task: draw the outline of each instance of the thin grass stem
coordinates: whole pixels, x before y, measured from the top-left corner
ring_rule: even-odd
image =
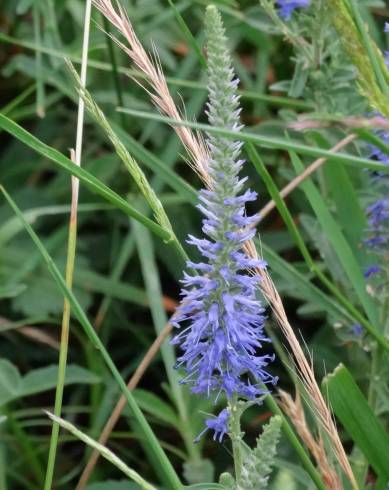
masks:
[[[56,393],[55,397],[54,414],[57,418],[61,415],[67,359],[70,324],[70,313],[71,309],[69,301],[65,297],[63,312],[61,334],[61,340]],[[72,176],[71,182],[72,188],[71,208],[70,217],[65,280],[68,288],[72,290],[76,250],[77,238],[77,219],[79,187],[79,181],[76,177]],[[54,418],[50,442],[44,490],[50,490],[52,486],[59,433],[59,426]],[[91,10],[92,3],[91,0],[87,0],[85,8],[83,48],[81,70],[81,82],[82,86],[86,86],[90,26]],[[77,166],[81,166],[81,160],[85,106],[81,95],[79,99],[76,138],[76,147],[73,160]]]
[[[39,117],[44,117],[45,113],[45,94],[44,81],[42,75],[43,71],[42,62],[42,52],[36,49],[35,54],[35,61],[36,91],[36,112]],[[34,36],[35,41],[36,45],[41,45],[41,28],[40,21],[41,23],[40,12],[40,3],[38,0],[34,0],[33,7],[33,14]]]
[[[107,33],[106,40],[109,57],[111,62],[112,72],[112,77],[117,97],[118,105],[123,106],[123,95],[118,69],[117,59],[114,48],[114,43],[110,34],[110,28],[111,24],[105,16],[102,16],[103,20],[104,29]],[[123,115],[119,115],[119,121],[124,129],[126,125],[126,121]]]

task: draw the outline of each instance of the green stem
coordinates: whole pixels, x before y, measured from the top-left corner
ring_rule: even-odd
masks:
[[[39,117],[44,117],[45,113],[45,95],[44,82],[42,76],[43,71],[42,66],[42,52],[36,49],[35,54],[35,71],[37,95],[36,100],[36,112]],[[35,0],[33,6],[33,15],[34,35],[36,45],[41,45],[41,31],[40,20],[39,0]]]
[[[237,488],[240,488],[240,484],[243,464],[242,449],[242,434],[240,424],[241,410],[238,399],[235,394],[233,398],[229,404],[230,418],[229,427],[229,433],[232,443],[234,465]]]
[[[12,100],[5,105],[1,110],[1,112],[5,115],[9,115],[9,113],[13,111],[16,108],[35,91],[36,87],[36,82],[35,82],[30,85],[24,90],[20,93]]]
[[[63,310],[60,349],[58,368],[58,374],[54,410],[54,415],[60,417],[62,409],[63,398],[69,340],[70,320],[70,315],[71,307],[67,298],[65,297]],[[77,236],[77,220],[79,181],[73,177],[72,180],[72,198],[69,227],[69,233],[67,251],[67,257],[65,277],[66,285],[69,290],[72,290],[76,250]],[[44,490],[50,490],[52,486],[59,433],[59,427],[58,423],[54,421],[53,423],[50,443]],[[83,48],[81,72],[81,79],[84,86],[86,82],[86,73],[88,58],[89,35],[92,0],[87,0],[85,11]],[[81,162],[81,154],[83,133],[84,107],[83,101],[80,96],[78,112],[75,160],[75,164],[80,166]]]
[[[369,35],[364,21],[361,16],[359,9],[355,0],[349,0],[345,2],[350,6],[352,14],[354,17],[355,23],[361,37],[363,45],[366,51],[371,63],[379,86],[383,94],[389,99],[389,88],[382,70],[382,66],[378,59],[376,54],[374,50],[374,45]]]
[[[110,30],[111,24],[106,17],[102,15],[105,32],[109,35],[105,36],[106,41],[109,55],[111,63],[112,69],[112,76],[117,96],[118,105],[123,106],[123,95],[119,76],[118,69],[117,61],[114,49],[114,44],[111,36],[110,35]],[[123,115],[119,113],[119,119],[121,124],[124,130],[126,125],[126,121]]]
[[[30,468],[39,487],[43,485],[45,475],[39,459],[36,454],[36,448],[34,448],[29,437],[24,431],[20,425],[19,421],[14,418],[13,412],[7,412],[7,421],[18,440],[20,444],[24,454],[26,458],[26,462]]]
[[[293,429],[286,418],[273,397],[274,396],[268,395],[265,399],[266,404],[273,414],[281,416],[282,420],[282,429],[285,435],[295,450],[303,466],[319,490],[327,490],[327,487],[322,480],[320,475],[311,461],[309,455],[304,448],[295,434]]]

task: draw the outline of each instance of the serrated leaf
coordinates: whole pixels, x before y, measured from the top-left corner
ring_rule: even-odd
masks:
[[[28,287],[20,291],[19,295],[14,298],[12,303],[15,310],[27,316],[55,316],[61,313],[63,308],[63,295],[55,288],[53,288],[53,283],[51,279],[48,275],[40,275],[34,274],[28,281]],[[91,300],[91,295],[84,290],[75,288],[78,297],[83,308],[87,309]]]
[[[56,386],[58,373],[58,367],[55,365],[54,365],[34,370],[28,373],[22,378],[22,382],[20,388],[21,396],[27,396],[36,393],[54,388]],[[84,368],[77,365],[69,364],[66,371],[65,384],[94,384],[100,382],[99,376]]]
[[[269,423],[265,425],[263,433],[257,441],[257,445],[246,457],[242,469],[242,477],[239,486],[244,490],[265,490],[268,486],[269,478],[274,462],[276,450],[280,435],[282,420],[280,416],[277,415],[272,417]]]

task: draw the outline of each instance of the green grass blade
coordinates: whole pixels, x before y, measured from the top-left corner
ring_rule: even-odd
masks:
[[[303,466],[319,490],[326,490],[326,486],[322,480],[320,475],[314,466],[306,450],[301,443],[294,431],[294,430],[283,413],[272,395],[268,395],[265,399],[265,403],[274,415],[279,415],[282,419],[282,425],[281,427],[283,432],[296,452]]]
[[[325,177],[329,187],[329,191],[336,205],[336,212],[339,219],[339,223],[344,231],[345,236],[356,256],[361,266],[366,266],[366,253],[360,248],[361,238],[367,226],[366,217],[362,210],[354,187],[345,167],[342,167],[333,162],[327,162],[323,168]]]
[[[281,215],[291,235],[299,249],[304,259],[308,266],[317,276],[320,280],[337,299],[340,303],[356,321],[362,324],[366,329],[377,341],[385,350],[389,352],[389,343],[377,330],[352,304],[324,274],[317,266],[312,258],[308,249],[294,222],[292,217],[279,192],[270,174],[252,144],[247,144],[246,147],[250,160],[263,180]]]
[[[385,478],[385,482],[389,480],[389,467],[388,463],[389,447],[389,438],[384,428],[368,404],[363,394],[355,382],[352,376],[345,366],[340,365],[323,380],[323,391],[329,401],[334,412],[352,439],[362,451],[367,459],[378,475]]]
[[[302,182],[301,186],[321,226],[339,259],[344,271],[348,277],[351,284],[355,290],[363,307],[370,321],[376,329],[378,321],[376,307],[366,291],[366,286],[364,277],[360,267],[350,247],[338,225],[332,216],[320,193],[311,179],[307,179],[306,181]],[[296,173],[300,173],[306,169],[296,154],[291,153],[291,157]]]
[[[269,265],[270,269],[290,284],[293,284],[293,288],[297,290],[299,294],[309,301],[320,307],[322,311],[332,315],[334,318],[343,319],[349,322],[355,321],[350,312],[343,307],[320,289],[309,281],[306,276],[300,273],[298,269],[281,257],[265,244],[262,241],[260,246],[263,252],[263,257]]]
[[[154,249],[150,233],[133,220],[133,228],[145,284],[156,334],[160,334],[168,321],[163,305],[162,291],[156,262]],[[193,461],[199,460],[199,450],[198,446],[194,444],[195,435],[190,424],[187,407],[182,386],[179,382],[178,372],[174,367],[176,360],[174,350],[171,344],[165,342],[161,347],[161,352],[170,386],[177,408],[180,418],[178,429],[185,443],[186,448]]]
[[[49,159],[72,175],[76,177],[93,191],[98,194],[131,217],[140,222],[158,236],[168,243],[174,241],[171,231],[165,229],[150,219],[140,213],[117,194],[104,184],[84,169],[77,166],[67,157],[55,149],[47,145],[31,134],[13,121],[0,113],[0,127],[20,141],[45,157]]]
[[[152,153],[122,128],[116,124],[111,122],[111,124],[119,138],[132,154],[136,158],[151,170],[166,184],[189,202],[193,203],[197,203],[197,191],[181,177],[164,163],[162,160]]]
[[[26,230],[39,250],[53,278],[61,291],[68,300],[71,306],[73,313],[80,323],[89,339],[100,352],[111,373],[121,390],[131,410],[132,415],[138,424],[145,442],[148,446],[154,457],[151,463],[159,469],[160,473],[164,475],[164,479],[169,489],[176,490],[181,490],[182,486],[171,464],[143,414],[139,408],[136,402],[110,356],[73,293],[67,286],[63,277],[37,235],[29,224],[25,220],[23,214],[11,197],[1,185],[0,189],[13,210],[23,223]]]
[[[348,5],[349,5],[363,45],[369,58],[375,74],[377,82],[384,95],[389,98],[389,88],[384,71],[388,71],[382,61],[382,56],[380,52],[381,59],[378,58],[379,51],[373,40],[371,38],[368,32],[366,23],[364,21],[359,10],[356,0],[347,0]]]
[[[156,487],[153,486],[145,480],[134,470],[129,467],[110,450],[90,437],[75,426],[69,422],[48,412],[46,412],[50,419],[57,424],[68,431],[83,442],[98,451],[106,460],[110,462],[129,478],[134,481],[144,490],[156,490]]]
[[[7,115],[17,108],[21,103],[25,100],[35,91],[36,87],[36,83],[35,82],[30,85],[24,90],[20,93],[12,100],[5,105],[1,110],[1,112],[5,115]]]
[[[261,147],[272,149],[280,149],[289,151],[293,151],[300,154],[310,156],[317,158],[324,157],[331,161],[349,165],[359,168],[367,168],[385,173],[389,173],[389,166],[386,166],[369,159],[343,153],[328,150],[303,144],[289,139],[284,139],[251,133],[244,131],[239,133],[239,139],[245,142],[250,142]],[[236,132],[223,128],[186,120],[178,121],[152,112],[148,112],[124,108],[118,108],[118,110],[126,114],[142,119],[148,119],[162,122],[174,126],[183,126],[188,127],[213,134],[218,134],[227,138],[236,139]]]
[[[298,100],[290,98],[259,93],[255,91],[239,90],[238,92],[244,99],[263,102],[272,105],[283,107],[293,108],[298,110],[307,111],[315,109],[311,103],[302,100]],[[0,42],[17,45],[33,51],[40,51],[54,57],[63,59],[65,56],[78,65],[81,61],[80,57],[74,55],[68,52],[62,52],[28,41],[19,39],[0,32]],[[171,86],[206,91],[207,89],[205,84],[196,81],[172,77],[166,77],[167,83]],[[111,64],[97,60],[89,59],[88,67],[107,72],[111,72],[112,68]],[[138,70],[126,68],[118,65],[118,73],[131,77],[144,78],[144,74]]]
[[[187,25],[181,14],[173,2],[173,0],[168,0],[169,3],[179,26],[186,40],[196,54],[202,66],[205,68],[208,66],[202,52],[196,40]]]
[[[44,117],[45,113],[45,90],[44,81],[42,75],[42,53],[36,49],[35,54],[36,87],[37,90],[36,95],[36,112],[39,117]],[[34,31],[35,43],[40,46],[41,42],[41,20],[39,0],[34,0],[33,7],[33,19]]]

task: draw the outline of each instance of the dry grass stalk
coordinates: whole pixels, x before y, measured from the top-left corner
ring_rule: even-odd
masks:
[[[267,271],[262,269],[257,269],[256,272],[261,278],[261,289],[272,310],[281,329],[288,342],[294,358],[293,360],[300,378],[309,396],[312,407],[319,423],[329,438],[330,443],[335,456],[354,489],[359,489],[339,436],[331,411],[326,402],[317,383],[311,363],[307,359],[301,346],[288,320],[282,301],[274,284]],[[252,257],[257,257],[257,252],[253,242],[246,242],[244,246],[246,253]]]
[[[258,269],[256,273],[261,276],[261,289],[272,309],[284,335],[287,339],[294,357],[296,367],[320,422],[328,437],[335,455],[347,477],[354,488],[358,488],[355,478],[343,447],[330,410],[326,403],[315,378],[312,367],[306,358],[298,340],[289,322],[281,299],[267,271]],[[150,94],[154,103],[159,109],[177,122],[182,123],[182,119],[173,99],[170,94],[162,69],[159,64],[155,65],[149,57],[136,36],[129,20],[121,7],[117,13],[110,0],[93,0],[94,4],[123,35],[129,44],[129,48],[120,43],[121,47],[146,75],[152,91],[147,90]],[[208,188],[212,187],[212,180],[207,171],[207,164],[208,152],[203,139],[196,135],[187,127],[184,131],[174,127],[183,144],[188,151],[191,158],[191,164]],[[245,252],[252,258],[258,257],[254,243],[250,241],[244,245]]]
[[[140,381],[148,367],[159,350],[162,344],[171,332],[172,328],[171,324],[167,324],[154,341],[146,353],[144,357],[129,381],[127,386],[130,391],[134,390]],[[119,419],[126,404],[125,396],[121,395],[114,409],[106,423],[98,440],[101,445],[105,446],[111,433]],[[98,460],[100,456],[99,450],[94,449],[91,454],[76,487],[76,490],[84,490],[85,487]]]
[[[297,391],[295,400],[287,393],[282,390],[279,390],[280,400],[280,405],[283,410],[291,420],[295,427],[297,432],[309,450],[316,462],[325,484],[330,490],[343,490],[343,485],[338,475],[328,460],[323,439],[320,435],[317,441],[312,434],[307,424],[303,407],[299,393]]]
[[[316,171],[329,159],[325,157],[321,157],[308,166],[302,173],[298,175],[283,188],[280,192],[280,196],[284,199],[305,180]],[[330,151],[336,152],[346,146],[357,138],[357,135],[353,134],[349,134],[332,147]],[[258,222],[268,215],[276,206],[275,200],[271,200],[260,210],[259,215],[259,220],[252,226],[256,226]]]
[[[113,39],[130,58],[135,64],[147,77],[148,88],[144,87],[139,81],[137,81],[149,94],[156,107],[164,114],[177,121],[182,121],[181,115],[171,95],[164,75],[156,53],[151,57],[146,51],[138,39],[126,14],[119,5],[117,11],[110,0],[92,0],[95,6],[118,30],[126,40],[128,44],[128,47],[114,38]],[[211,185],[207,170],[208,152],[206,147],[203,143],[200,135],[196,134],[184,126],[174,126],[173,129],[177,134],[188,153],[190,158],[190,164],[204,182],[209,186]]]
[[[387,119],[381,116],[377,116],[369,118],[351,116],[346,118],[338,119],[321,120],[301,118],[298,120],[289,124],[288,127],[297,131],[312,129],[334,127],[340,127],[350,129],[359,129],[357,128],[372,130],[376,129],[385,130],[389,130],[389,123]]]

